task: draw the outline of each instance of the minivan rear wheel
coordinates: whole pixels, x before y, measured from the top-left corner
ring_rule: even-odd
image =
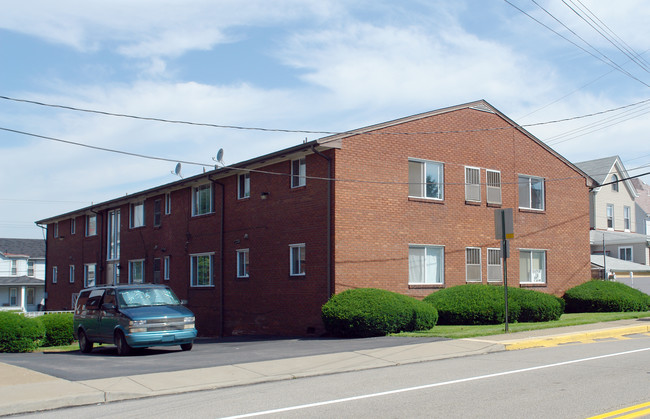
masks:
[[[128,355],[131,351],[132,348],[129,346],[124,335],[122,331],[117,331],[115,334],[114,341],[117,348],[117,351],[118,355],[123,356]]]
[[[83,353],[88,353],[92,351],[93,347],[93,342],[89,340],[88,339],[84,331],[79,329],[78,334],[78,340],[80,351]]]

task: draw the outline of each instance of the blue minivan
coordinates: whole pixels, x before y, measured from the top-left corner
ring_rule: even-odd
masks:
[[[183,351],[191,350],[197,334],[194,314],[186,308],[168,286],[160,285],[140,284],[136,285],[111,285],[88,288],[81,291],[76,302],[74,314],[74,333],[78,341],[81,352],[87,353],[93,350],[93,343],[103,343],[116,344],[118,355],[127,355],[134,348],[142,348],[152,346],[164,346],[179,345]]]

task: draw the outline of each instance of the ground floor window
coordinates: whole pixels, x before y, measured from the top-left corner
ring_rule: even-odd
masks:
[[[519,253],[520,255],[519,259],[520,269],[520,283],[546,283],[546,251],[542,250],[536,250],[520,249]]]
[[[501,282],[502,280],[501,254],[501,250],[497,248],[487,248],[488,255],[487,268],[487,278],[488,282]]]
[[[10,288],[9,291],[9,306],[17,306],[17,288]]]
[[[305,254],[306,256],[305,247],[305,243],[301,244],[294,244],[290,245],[290,276],[296,276],[305,275]]]
[[[84,277],[85,287],[94,287],[96,284],[96,264],[87,264],[85,265],[84,266]]]
[[[245,278],[249,277],[249,249],[238,249],[237,252],[237,278]]]
[[[444,247],[440,246],[424,245],[413,245],[409,247],[409,284],[444,284]]]
[[[139,284],[144,283],[144,260],[133,260],[129,262],[129,283],[135,284]]]
[[[213,286],[213,253],[209,253],[207,254],[201,254],[191,255],[191,286],[196,287]]]
[[[26,291],[26,304],[29,305],[34,305],[35,301],[35,288],[27,288]]]
[[[481,265],[481,249],[479,248],[469,247],[471,248],[466,248],[466,282],[482,282]]]

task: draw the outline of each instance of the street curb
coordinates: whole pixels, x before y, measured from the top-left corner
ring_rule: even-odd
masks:
[[[541,338],[532,338],[520,340],[501,342],[505,345],[505,350],[517,350],[538,347],[545,347],[574,342],[589,341],[598,339],[617,338],[621,337],[625,335],[646,333],[650,332],[650,325],[636,326],[600,330],[589,332],[572,333]]]

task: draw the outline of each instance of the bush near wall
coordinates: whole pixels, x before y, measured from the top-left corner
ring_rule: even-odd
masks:
[[[621,283],[594,279],[566,291],[564,297],[567,312],[613,312],[636,311],[646,311],[650,310],[650,296],[638,290]]]
[[[28,318],[16,313],[0,312],[0,352],[30,352],[38,348],[45,335],[45,327],[41,322],[33,318]]]
[[[460,325],[500,324],[505,322],[504,287],[480,284],[467,284],[441,290],[426,296],[424,301],[431,304],[437,308],[439,315],[439,324]],[[552,295],[532,290],[508,287],[508,316],[509,322],[537,322],[558,320],[564,311],[563,301]]]
[[[322,318],[326,329],[331,335],[346,337],[360,337],[383,336],[389,333],[429,329],[435,326],[438,316],[437,311],[433,307],[414,298],[385,290],[369,288],[347,290],[333,296],[322,308]]]
[[[41,346],[45,347],[69,345],[74,341],[73,330],[73,313],[54,313],[41,316],[37,318],[44,326],[46,331],[44,340],[42,341]]]

